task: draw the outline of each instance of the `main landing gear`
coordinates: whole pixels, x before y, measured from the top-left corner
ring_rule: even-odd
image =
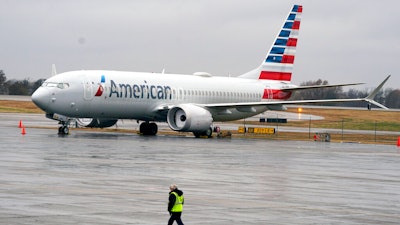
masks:
[[[154,123],[144,122],[140,124],[139,132],[144,135],[156,135],[158,131],[158,128],[156,123]]]
[[[211,138],[212,136],[212,134],[213,130],[211,126],[210,128],[203,132],[193,132],[193,133],[196,138],[203,137],[203,136],[206,137]]]

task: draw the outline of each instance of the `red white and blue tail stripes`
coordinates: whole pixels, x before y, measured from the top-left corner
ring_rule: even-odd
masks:
[[[303,8],[301,5],[294,5],[285,22],[278,34],[273,45],[267,55],[265,60],[261,66],[261,70],[259,75],[259,79],[268,80],[290,81],[292,74],[299,31],[300,26],[301,16]]]
[[[293,67],[300,25],[303,8],[301,5],[294,5],[290,11],[288,16],[285,21],[281,29],[275,39],[273,44],[267,54],[261,65],[257,68],[240,76],[240,77],[244,78],[255,79],[270,81],[290,82],[292,77]]]

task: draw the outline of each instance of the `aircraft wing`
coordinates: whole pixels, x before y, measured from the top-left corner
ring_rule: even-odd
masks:
[[[346,84],[342,84],[326,85],[320,85],[306,86],[302,86],[286,88],[283,88],[280,90],[285,91],[290,91],[305,90],[309,89],[324,88],[334,87],[351,86],[364,84],[366,83],[350,83]]]
[[[390,74],[384,81],[367,96],[363,98],[345,99],[328,99],[306,100],[287,100],[271,101],[251,102],[229,103],[223,103],[201,104],[192,104],[206,109],[209,111],[219,112],[223,112],[224,110],[235,109],[242,112],[256,112],[256,109],[253,107],[258,107],[262,106],[267,107],[271,110],[285,110],[285,105],[295,104],[320,103],[348,102],[358,102],[363,101],[369,103],[368,108],[372,104],[384,109],[389,109],[381,104],[373,100],[376,95],[381,89],[389,78]],[[153,119],[157,121],[166,121],[168,111],[177,106],[174,104],[163,104],[157,106],[153,111],[155,116]],[[339,86],[337,85],[323,85],[328,87]],[[299,89],[306,89],[310,87],[299,87]],[[353,84],[345,84],[341,86],[351,85],[355,85]],[[310,88],[320,88],[321,86],[312,87]]]
[[[388,108],[372,99],[366,98],[358,98],[354,99],[332,99],[310,100],[304,100],[282,101],[278,101],[262,102],[258,102],[236,103],[231,103],[211,104],[207,104],[203,105],[204,107],[211,108],[240,108],[244,107],[261,106],[280,106],[294,104],[318,103],[322,103],[343,102],[354,102],[363,101],[368,102],[377,106],[384,109],[388,109]]]
[[[275,101],[255,102],[233,103],[227,103],[205,104],[201,106],[211,108],[239,108],[257,106],[278,106],[282,107],[283,105],[294,104],[317,103],[341,102],[351,102],[364,101],[377,106],[384,109],[388,109],[387,107],[373,100],[373,99],[383,86],[390,77],[390,74],[385,80],[366,97],[362,98],[348,99],[327,99],[309,100]],[[313,88],[317,88],[321,86],[308,86]],[[350,84],[345,84],[341,86],[352,85]],[[325,86],[332,86],[332,85],[327,85]],[[334,87],[339,85],[333,85]],[[290,89],[292,88],[287,88]]]

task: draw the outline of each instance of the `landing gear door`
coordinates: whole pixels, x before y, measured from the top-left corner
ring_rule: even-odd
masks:
[[[84,100],[92,100],[94,96],[93,88],[93,84],[92,83],[85,74],[84,76],[83,74],[82,78],[84,91]]]

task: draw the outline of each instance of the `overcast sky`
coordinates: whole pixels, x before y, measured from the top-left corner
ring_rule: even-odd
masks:
[[[299,84],[304,81],[321,79],[328,80],[330,84],[353,82],[366,82],[359,89],[374,87],[382,81],[388,74],[393,74],[385,87],[400,88],[400,0],[366,0],[362,1],[342,0],[329,1],[309,0],[288,1],[250,0],[169,0],[124,1],[78,0],[61,1],[45,0],[0,0],[1,5],[0,24],[0,69],[6,73],[7,79],[23,79],[28,78],[32,81],[50,77],[52,64],[56,64],[58,73],[74,70],[91,69],[156,72],[179,73],[191,74],[197,71],[205,71],[217,76],[240,75],[258,66],[264,58],[282,24],[293,4],[303,4],[303,12],[292,83]]]

